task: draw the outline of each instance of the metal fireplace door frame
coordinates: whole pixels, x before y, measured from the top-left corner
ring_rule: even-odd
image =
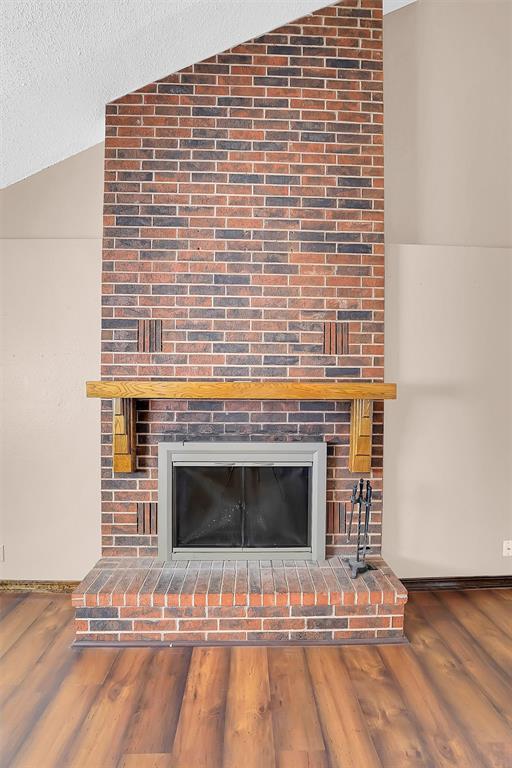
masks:
[[[289,559],[312,560],[325,560],[326,534],[326,484],[327,444],[323,442],[227,442],[161,442],[158,447],[158,557],[163,560],[278,560]],[[309,466],[311,470],[310,495],[310,514],[311,546],[303,548],[217,548],[177,549],[173,542],[173,528],[171,519],[173,498],[173,467],[175,463],[195,465],[232,465],[255,466],[262,465]]]

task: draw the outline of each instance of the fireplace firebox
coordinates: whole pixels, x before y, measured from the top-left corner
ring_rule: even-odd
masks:
[[[192,443],[160,443],[159,448],[159,556],[164,559],[282,559],[293,558],[323,560],[325,556],[326,443],[232,443],[222,442]]]

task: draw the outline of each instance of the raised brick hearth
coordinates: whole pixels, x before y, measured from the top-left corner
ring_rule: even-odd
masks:
[[[169,561],[165,562],[147,558],[103,558],[74,593],[73,601],[76,606],[76,642],[162,642],[167,644],[229,642],[339,642],[369,640],[400,640],[403,636],[403,615],[407,594],[404,587],[382,560],[373,559],[377,568],[353,580],[341,558],[335,557],[323,562],[289,561]]]

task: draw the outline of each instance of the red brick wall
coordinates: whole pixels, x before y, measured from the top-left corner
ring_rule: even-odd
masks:
[[[381,0],[345,0],[115,100],[107,106],[104,216],[102,378],[168,377],[185,379],[298,378],[311,380],[382,379],[384,275],[383,254],[382,17]],[[348,499],[354,478],[347,472],[349,403],[205,402],[140,401],[138,413],[138,473],[113,479],[111,465],[111,403],[103,403],[102,513],[103,550],[105,554],[153,555],[157,537],[140,524],[145,512],[137,503],[157,500],[157,443],[163,440],[200,439],[326,439],[329,443],[328,492],[328,550],[342,551],[346,537],[337,524],[338,511]],[[377,404],[372,477],[376,494],[371,540],[380,547],[380,512],[382,484],[382,407]]]

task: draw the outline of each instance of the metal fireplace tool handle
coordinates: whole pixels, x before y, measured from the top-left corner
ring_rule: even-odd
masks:
[[[347,539],[350,542],[354,513],[354,509],[356,504],[357,498],[357,491],[358,485],[357,480],[353,487],[351,498],[351,510],[350,514],[348,530]]]
[[[361,541],[362,517],[362,508],[364,499],[363,496],[364,481],[362,477],[359,482],[359,490],[357,500],[358,509],[357,528],[357,534],[356,557],[357,561],[361,560],[360,559]]]
[[[368,479],[366,483],[365,508],[365,514],[364,537],[363,547],[364,559],[366,558],[366,553],[369,549],[369,527],[371,510],[372,500],[372,488],[371,484]]]

